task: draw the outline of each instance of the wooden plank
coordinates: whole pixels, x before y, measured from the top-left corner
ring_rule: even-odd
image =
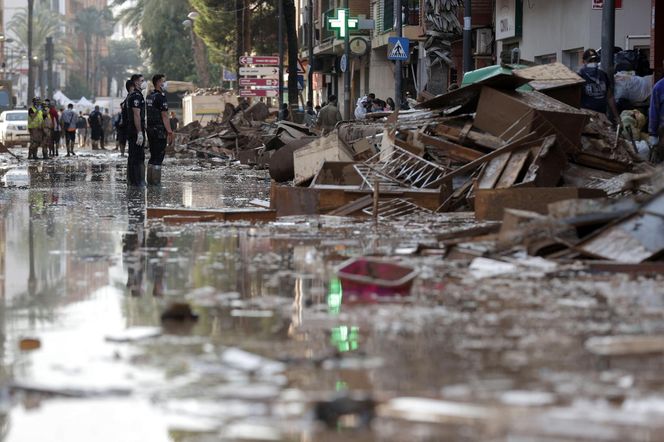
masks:
[[[460,145],[444,139],[423,134],[420,134],[420,141],[426,145],[431,146],[453,159],[459,161],[470,162],[482,157],[482,153],[475,150]]]
[[[511,143],[504,146],[475,160],[448,173],[431,184],[431,188],[456,176],[462,175],[475,169],[490,160],[503,154],[525,148],[533,147],[528,144],[532,139],[538,135],[534,132],[530,132],[530,133],[517,139]]]
[[[475,215],[478,220],[503,220],[504,209],[511,209],[526,210],[546,214],[548,210],[548,204],[559,201],[569,199],[606,197],[606,192],[596,189],[560,188],[546,188],[522,187],[520,188],[496,189],[478,189],[475,193]]]
[[[251,208],[207,209],[174,208],[166,207],[147,207],[147,218],[181,217],[183,220],[188,217],[204,219],[208,221],[212,220],[221,222],[226,221],[240,221],[263,222],[272,221],[276,220],[276,210],[257,209]]]
[[[499,148],[505,145],[505,142],[496,136],[471,129],[466,135],[465,140],[463,140],[461,129],[441,123],[441,124],[436,125],[433,131],[436,135],[443,136],[461,144],[471,143],[487,149],[494,150]]]
[[[478,181],[477,189],[489,189],[494,188],[500,177],[511,156],[511,153],[507,153],[493,159],[487,164]]]
[[[329,215],[336,216],[350,216],[356,212],[360,212],[371,205],[373,201],[372,195],[366,195],[334,210],[328,213]]]
[[[574,156],[573,162],[577,164],[588,167],[605,171],[616,173],[624,173],[629,171],[630,167],[628,164],[607,158],[598,156],[591,154],[580,152]]]
[[[498,181],[495,186],[495,188],[509,188],[515,184],[527,161],[530,155],[530,150],[525,149],[518,152],[513,152],[511,157]]]

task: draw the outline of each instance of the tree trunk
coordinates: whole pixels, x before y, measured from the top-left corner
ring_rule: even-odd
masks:
[[[112,75],[108,74],[107,77],[107,91],[106,96],[111,97],[111,89],[112,79],[113,79]]]
[[[85,52],[85,81],[87,89],[90,90],[90,54],[91,38],[86,38],[84,42]],[[88,98],[90,97],[85,97]]]
[[[244,45],[243,36],[244,34],[242,29],[244,24],[243,17],[243,10],[244,0],[235,0],[236,16],[236,61],[235,59],[236,67],[236,72],[238,80],[239,80],[239,70],[240,68],[239,59],[244,53]],[[239,82],[235,83],[239,85]]]
[[[251,20],[251,9],[250,11],[251,4],[250,0],[244,0],[243,9],[243,29],[244,51],[250,53],[252,49],[252,45],[251,38],[252,36],[250,20]]]
[[[296,23],[296,16],[294,0],[284,0],[284,15],[288,46],[288,96],[289,106],[291,110],[291,117],[294,111],[298,106],[298,85],[297,81],[298,59],[298,45]]]

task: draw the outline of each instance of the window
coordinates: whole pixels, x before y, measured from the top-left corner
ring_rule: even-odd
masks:
[[[394,0],[383,0],[383,25],[381,31],[387,31],[393,28],[394,22]]]
[[[535,56],[535,62],[538,64],[546,64],[553,63],[557,61],[557,55],[555,54],[544,54],[546,55]]]
[[[572,70],[576,72],[580,68],[583,63],[582,57],[584,52],[583,48],[575,48],[577,49],[567,50],[563,51],[563,61],[562,59],[563,64]]]
[[[404,8],[405,17],[403,19],[403,24],[408,25],[415,26],[420,24],[420,0],[407,0],[403,2]]]

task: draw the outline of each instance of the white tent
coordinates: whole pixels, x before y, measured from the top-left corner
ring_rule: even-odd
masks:
[[[81,97],[75,104],[75,106],[76,110],[86,112],[90,111],[94,108],[94,104],[90,101],[84,97]]]
[[[64,107],[65,106],[72,102],[66,95],[59,90],[54,93],[53,98],[57,103],[59,105]]]

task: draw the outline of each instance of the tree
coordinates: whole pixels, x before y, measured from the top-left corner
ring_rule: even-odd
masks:
[[[92,92],[85,82],[84,79],[75,73],[72,72],[68,77],[68,80],[63,92],[65,95],[73,99],[76,99],[84,96],[88,98],[92,96]]]
[[[288,99],[290,108],[294,109],[298,107],[298,93],[299,93],[297,80],[298,62],[298,46],[296,22],[296,16],[294,0],[284,0],[284,13],[285,27],[287,36],[288,48]]]
[[[187,1],[177,0],[138,0],[132,4],[127,0],[115,0],[113,4],[117,6],[129,6],[118,15],[123,22],[139,31],[141,48],[149,54],[151,67],[154,71],[166,74],[170,79],[192,81],[197,80],[197,74],[194,64],[194,60],[189,32],[182,24],[191,10]]]
[[[113,33],[114,20],[111,10],[107,7],[102,9],[98,9],[94,7],[88,7],[77,13],[73,21],[74,27],[77,33],[84,36],[85,56],[85,81],[87,86],[91,89],[91,55],[93,43],[95,44],[95,53],[99,54],[99,42],[100,38],[108,37]]]
[[[49,9],[47,6],[40,2],[36,3],[33,19],[33,55],[41,59],[45,59],[45,45],[46,37],[52,37],[54,41],[54,58],[58,59],[62,59],[71,54],[72,49],[66,40],[62,31],[64,23],[63,17],[58,13]],[[27,8],[18,11],[12,18],[7,27],[16,36],[17,42],[23,49],[27,51],[28,45],[28,13]]]
[[[112,93],[111,88],[112,80],[115,80],[119,89],[123,90],[125,79],[129,77],[129,72],[138,68],[142,65],[142,60],[140,56],[138,44],[135,40],[128,39],[122,40],[111,40],[108,44],[108,50],[109,54],[100,61],[102,71],[107,78],[107,94],[109,97]],[[116,94],[120,91],[115,91]]]
[[[448,72],[453,63],[451,56],[451,41],[459,37],[462,32],[461,24],[458,19],[460,0],[426,0],[425,11],[425,23],[427,40],[425,42],[425,48],[428,54],[429,74],[429,81],[426,90],[436,95],[446,92],[447,87]]]

